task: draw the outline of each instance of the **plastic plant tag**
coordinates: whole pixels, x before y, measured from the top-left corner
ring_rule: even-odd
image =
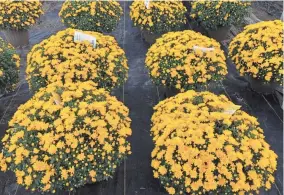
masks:
[[[212,51],[215,49],[213,48],[208,48],[200,47],[195,45],[194,47],[193,45],[193,50],[198,50],[196,49],[203,51],[203,52]]]
[[[232,115],[233,114],[242,107],[239,105],[235,105],[233,104],[229,106],[223,111],[224,113]]]
[[[87,41],[91,43],[93,46],[94,49],[96,46],[96,37],[86,34],[81,32],[75,31],[74,36],[74,42],[78,41],[79,42],[83,41]]]
[[[54,92],[52,93],[53,99],[56,105],[61,105],[62,104],[61,99],[61,97],[56,93]]]
[[[147,9],[149,9],[150,1],[151,0],[144,0],[144,3]]]

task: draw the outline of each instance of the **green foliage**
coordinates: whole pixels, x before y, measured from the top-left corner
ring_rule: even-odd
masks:
[[[11,45],[0,38],[0,94],[4,94],[3,93],[12,91],[15,87],[19,80],[19,77],[18,72],[19,74],[20,59],[15,50]]]
[[[221,1],[198,1],[196,2],[192,2],[192,8],[190,14],[191,18],[192,18],[197,22],[201,24],[204,27],[209,30],[215,30],[220,27],[229,26],[234,24],[238,24],[242,23],[245,16],[248,15],[249,9],[248,9],[251,3],[249,2],[235,1],[231,2]]]
[[[63,5],[59,15],[62,19],[62,22],[68,27],[74,28],[82,30],[101,32],[109,32],[113,31],[116,27],[119,21],[122,14],[122,9],[118,2],[114,1],[66,1]]]

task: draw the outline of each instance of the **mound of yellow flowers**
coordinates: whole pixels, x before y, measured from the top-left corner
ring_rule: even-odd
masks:
[[[190,17],[194,19],[195,21],[199,23],[208,30],[215,30],[221,27],[226,26],[230,26],[233,24],[239,24],[243,22],[244,18],[249,12],[248,8],[250,7],[251,3],[252,2],[238,1],[234,0],[230,1],[226,0],[212,1],[197,0],[199,1],[194,1],[190,4],[192,4],[191,8]]]
[[[263,187],[269,189],[274,181],[273,173],[276,169],[277,164],[276,160],[277,156],[270,148],[264,138],[263,131],[259,126],[257,119],[238,109],[239,107],[230,102],[224,95],[217,96],[209,92],[196,92],[191,90],[160,102],[154,109],[154,114],[152,118],[153,125],[151,132],[155,144],[155,148],[152,152],[152,165],[155,178],[159,178],[162,184],[170,194],[244,194],[248,192],[254,192]]]
[[[30,87],[33,91],[37,91],[39,88],[44,87],[48,84],[58,81],[65,83],[80,81],[86,81],[91,80],[96,83],[98,88],[105,88],[107,91],[124,83],[127,78],[128,70],[127,60],[124,51],[119,46],[114,37],[104,35],[99,33],[88,31],[82,31],[71,29],[67,29],[57,33],[49,38],[34,46],[27,57],[27,70],[26,68],[27,77]],[[92,36],[96,38],[96,44],[95,48],[89,41],[74,41],[74,35],[75,31],[83,32],[88,35]]]
[[[279,20],[273,21],[265,21],[254,24],[249,25],[245,27],[244,31],[237,35],[232,41],[229,46],[229,54],[231,58],[235,64],[241,75],[247,75],[252,77],[265,83],[277,83],[283,85],[283,22]]]
[[[65,1],[58,15],[62,18],[62,22],[68,27],[83,30],[101,32],[110,32],[114,30],[118,23],[122,14],[122,9],[120,5],[117,1],[113,0],[103,1],[73,1],[67,0],[69,1]]]
[[[0,29],[6,29],[19,30],[26,29],[30,26],[36,23],[36,20],[41,16],[39,15],[43,14],[42,5],[38,0],[30,1],[18,1],[6,0],[0,2]]]
[[[0,94],[4,94],[3,93],[12,91],[15,87],[19,80],[19,76],[20,58],[19,56],[12,45],[6,42],[1,38],[0,39]]]
[[[36,93],[31,100],[19,107],[9,124],[9,128],[6,134],[2,140],[3,145],[3,149],[0,155],[0,166],[2,171],[10,170],[16,173],[17,183],[31,190],[48,191],[54,192],[59,189],[71,191],[83,185],[87,182],[94,182],[104,180],[110,178],[119,164],[130,152],[130,145],[126,139],[131,134],[129,112],[127,107],[126,107],[114,97],[110,96],[104,89],[96,89],[96,86],[92,81],[86,82],[79,82],[75,84],[70,83],[63,85],[55,83],[43,88]]]
[[[170,86],[183,90],[194,89],[201,86],[205,86],[210,82],[219,81],[223,79],[227,73],[227,68],[224,53],[221,49],[220,44],[216,41],[193,31],[189,30],[184,30],[186,31],[172,32],[163,35],[161,38],[157,39],[156,43],[151,46],[147,53],[146,60],[145,62],[151,77],[155,84]]]
[[[146,30],[150,32],[158,34],[162,34],[167,32],[181,30],[186,22],[186,16],[185,18],[186,9],[181,1],[150,1],[148,9],[146,6],[144,1],[135,0],[130,7],[130,16],[135,26],[138,26],[142,30]]]

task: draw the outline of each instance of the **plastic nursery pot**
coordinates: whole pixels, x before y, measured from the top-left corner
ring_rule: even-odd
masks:
[[[227,35],[230,30],[231,26],[224,26],[226,27],[221,27],[216,30],[207,30],[207,32],[209,36],[210,37],[218,41],[219,42],[221,42],[227,39]]]
[[[14,47],[18,47],[27,46],[29,43],[29,34],[28,30],[12,30],[8,29],[10,30],[4,30],[3,32],[8,42],[12,44]]]
[[[166,87],[165,90],[165,96],[167,97],[171,97],[177,95],[179,92],[179,90],[173,87],[169,86],[170,87]]]
[[[161,98],[162,99],[168,98],[176,95],[179,93],[179,90],[171,86],[158,86],[159,95]]]
[[[141,33],[142,37],[148,44],[153,45],[151,44],[155,43],[156,39],[160,37],[162,34],[157,34],[150,32],[146,30],[142,30]]]
[[[204,35],[206,35],[206,31],[204,27],[200,25],[195,21],[194,20],[190,20],[189,23],[190,29],[196,32],[198,32]]]
[[[201,85],[197,86],[193,89],[192,90],[200,92],[205,91],[214,91],[215,93],[217,92],[219,93],[222,89],[223,91],[222,85],[221,87],[220,83],[214,82],[210,82],[205,86],[206,85],[202,86]],[[180,91],[176,88],[172,86],[160,86],[158,87],[159,93],[159,95],[165,98],[173,97],[174,96],[180,93]]]
[[[249,83],[249,85],[253,91],[258,92],[256,93],[266,94],[270,94],[274,93],[276,89],[279,89],[280,85],[274,82],[265,83],[261,80],[254,78],[251,76],[246,75],[245,78]]]

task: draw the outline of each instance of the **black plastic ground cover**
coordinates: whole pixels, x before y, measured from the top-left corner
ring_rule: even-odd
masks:
[[[132,135],[129,139],[132,147],[132,154],[127,159],[119,168],[112,179],[98,183],[87,185],[70,194],[83,195],[165,195],[167,194],[160,184],[158,180],[153,178],[151,166],[151,152],[154,146],[150,134],[151,123],[150,120],[153,112],[153,108],[158,102],[164,98],[161,92],[154,86],[149,77],[144,63],[145,59],[145,55],[149,47],[142,39],[139,29],[133,27],[132,23],[129,16],[129,6],[131,2],[120,2],[124,10],[124,14],[118,26],[116,31],[112,33],[116,38],[120,45],[125,50],[129,66],[129,77],[124,86],[118,89],[113,93],[119,100],[123,101],[130,110],[130,116],[132,120]],[[272,95],[268,96],[263,96],[253,92],[247,87],[247,83],[240,79],[233,64],[228,60],[228,68],[229,74],[226,79],[218,89],[213,91],[217,94],[224,94],[228,97],[236,104],[241,105],[243,110],[258,118],[265,135],[267,141],[278,155],[278,169],[275,175],[276,182],[268,192],[261,190],[259,194],[268,195],[275,195],[282,194],[283,186],[283,114],[281,109]],[[19,105],[27,101],[31,96],[24,78],[25,62],[25,57],[30,48],[25,48],[18,51],[22,54],[21,83],[17,91],[0,99],[0,137],[3,136],[7,128],[7,123]],[[61,23],[57,15],[61,5],[61,2],[48,2],[46,14],[42,17],[42,21],[39,27],[35,27],[30,30],[31,38],[31,45],[39,42],[60,30],[64,28]],[[30,192],[18,186],[12,173],[4,173],[0,172],[0,195],[23,195],[40,194]],[[56,193],[64,195],[69,195],[68,192]]]

